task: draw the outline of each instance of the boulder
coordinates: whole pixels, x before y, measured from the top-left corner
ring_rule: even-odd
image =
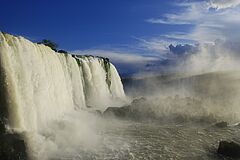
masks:
[[[218,153],[219,154],[230,157],[235,158],[240,158],[240,144],[232,141],[233,142],[221,141],[220,140],[219,146],[217,151]]]
[[[228,123],[223,121],[221,122],[217,122],[219,123],[214,124],[214,126],[220,128],[224,128],[228,127]]]
[[[124,118],[128,117],[129,114],[131,114],[131,111],[129,106],[126,106],[122,107],[108,107],[103,113],[104,116],[114,116],[120,118]]]
[[[131,105],[139,105],[143,104],[147,102],[147,99],[145,97],[142,97],[134,99],[131,103]]]
[[[140,121],[138,120],[156,120],[157,118],[152,108],[148,107],[149,105],[148,101],[144,97],[140,97],[142,98],[135,99],[128,105],[120,107],[109,107],[103,112],[103,116],[108,116],[106,117],[113,116],[122,119],[127,119]]]

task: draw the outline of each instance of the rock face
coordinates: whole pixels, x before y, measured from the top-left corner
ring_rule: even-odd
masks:
[[[235,158],[240,158],[240,144],[239,144],[235,142],[232,142],[222,141],[219,143],[218,152],[217,150],[218,154],[219,154],[230,157]]]
[[[104,111],[103,116],[107,117],[112,116],[122,119],[140,120],[153,119],[157,119],[155,113],[150,109],[152,108],[147,108],[146,100],[145,98],[141,97],[142,98],[134,99],[131,104],[126,106],[120,107],[109,107]]]
[[[26,160],[28,159],[27,156],[25,144],[24,140],[22,140],[21,136],[20,136],[16,134],[1,134],[0,137],[0,159],[3,160]]]
[[[171,123],[180,124],[188,122],[201,123],[205,123],[207,124],[216,122],[217,121],[213,117],[206,115],[207,116],[203,115],[196,116],[196,114],[191,115],[187,109],[188,106],[195,105],[194,109],[197,108],[202,108],[198,105],[199,101],[198,100],[192,99],[188,97],[184,98],[180,98],[175,96],[176,97],[170,97],[159,99],[148,99],[143,97],[136,99],[133,100],[131,104],[121,107],[111,107],[107,108],[103,114],[104,117],[112,116],[116,117],[120,119],[124,119],[140,121],[152,121],[160,123],[167,122]],[[201,109],[197,110],[193,110],[200,113],[204,113],[204,110]],[[187,112],[186,113],[182,111],[182,107],[186,107],[185,108]],[[225,124],[226,123],[222,124],[219,124],[224,126]]]
[[[103,115],[106,116],[115,116],[119,118],[127,118],[128,116],[128,115],[132,114],[132,112],[129,106],[126,106],[122,107],[118,107],[120,108],[116,107],[109,107],[104,111]]]

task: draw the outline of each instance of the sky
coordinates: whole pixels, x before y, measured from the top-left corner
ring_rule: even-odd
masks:
[[[171,68],[178,66],[188,59],[190,54],[196,57],[190,59],[208,58],[209,63],[214,63],[213,57],[221,59],[222,55],[211,57],[202,54],[204,52],[216,52],[224,49],[228,52],[234,53],[234,56],[238,54],[240,41],[240,0],[100,0],[40,0],[1,0],[0,21],[0,30],[9,33],[23,36],[32,41],[37,42],[43,39],[49,39],[57,43],[60,48],[76,54],[89,54],[107,57],[115,64],[121,75],[134,74],[140,72],[146,72],[167,71]],[[207,64],[200,69],[206,68],[209,69],[209,64]],[[194,55],[200,53],[198,58]],[[194,67],[190,65],[184,67]]]

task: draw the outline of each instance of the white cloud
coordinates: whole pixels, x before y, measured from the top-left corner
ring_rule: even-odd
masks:
[[[196,42],[194,41],[193,41],[189,34],[185,32],[173,32],[168,34],[162,35],[162,37],[173,40],[171,42],[171,44],[186,43],[194,44]]]
[[[158,54],[159,56],[164,58],[164,56],[168,53],[169,49],[169,47],[168,49],[169,44],[174,43],[172,40],[172,42],[165,40],[161,38],[154,38],[150,39],[146,40],[148,39],[138,38],[134,38],[137,39],[139,41],[139,45],[138,43],[139,48],[144,49],[142,50],[147,50],[149,52],[154,52]]]
[[[165,24],[178,25],[191,24],[195,24],[199,19],[203,19],[204,17],[204,13],[207,7],[207,3],[197,2],[193,3],[184,3],[176,5],[176,7],[182,7],[187,8],[182,12],[180,12],[176,14],[170,14],[170,13],[163,15],[163,18],[151,18],[146,20],[147,22],[155,24]]]
[[[104,50],[98,49],[78,51],[73,52],[79,54],[84,54],[107,57],[114,63],[117,64],[118,68],[124,72],[127,70],[145,70],[147,65],[149,66],[154,65],[162,65],[161,60],[169,60],[178,62],[182,61],[187,57],[182,58],[172,54],[169,51],[169,45],[171,44],[176,45],[182,42],[185,43],[200,43],[198,53],[191,55],[184,61],[185,69],[189,69],[193,71],[210,71],[210,69],[215,71],[220,69],[233,68],[237,66],[236,63],[239,60],[235,54],[231,53],[232,51],[223,47],[216,46],[215,41],[219,39],[225,42],[231,41],[240,42],[240,17],[240,8],[237,6],[240,4],[239,0],[204,0],[202,1],[177,4],[176,7],[180,7],[180,11],[177,13],[169,13],[164,15],[160,18],[151,18],[145,21],[152,24],[179,25],[191,25],[191,30],[178,32],[178,31],[163,35],[160,35],[156,37],[144,38],[135,38],[138,42],[136,48],[148,54],[140,55],[130,51],[126,52],[119,50]],[[177,65],[176,69],[183,69],[183,67]],[[208,45],[204,45],[206,42]],[[176,66],[170,66],[174,68]]]
[[[184,21],[186,22],[182,21],[174,21],[174,19],[170,18],[169,18],[165,20],[157,18],[151,18],[149,19],[148,19],[145,21],[150,23],[157,24],[171,24],[175,25],[176,24],[181,25],[185,24],[189,24],[191,23]],[[175,15],[169,15],[167,17],[169,16],[170,17]]]
[[[194,74],[198,73],[202,73],[220,71],[230,71],[239,70],[240,65],[239,62],[239,55],[236,54],[232,49],[233,48],[228,48],[226,45],[228,44],[220,43],[221,44],[215,43],[217,44],[202,44],[199,46],[199,50],[198,52],[187,57],[184,61],[178,63],[180,63],[177,67],[186,72],[194,73]]]
[[[128,53],[119,51],[115,51],[107,50],[95,49],[97,50],[81,50],[73,51],[74,54],[89,55],[100,56],[109,58],[112,62],[126,64],[144,64],[150,61],[154,61],[159,59],[155,57],[148,57],[141,55],[132,53]]]
[[[240,41],[240,29],[240,0],[205,0],[203,1],[194,2],[178,4],[177,3],[176,7],[180,7],[180,11],[177,13],[171,14],[173,13],[166,14],[161,18],[152,18],[146,21],[155,24],[184,25],[191,25],[191,30],[184,32],[177,32],[159,36],[155,38],[149,38],[145,44],[149,44],[149,48],[153,48],[152,46],[162,45],[161,41],[163,37],[175,40],[175,41],[180,42],[184,40],[188,40],[194,42],[199,43],[199,49],[195,54],[189,55],[184,59],[175,59],[178,63],[175,68],[181,71],[206,72],[212,71],[229,70],[239,69],[240,51],[239,47]],[[216,45],[216,40],[224,42],[219,45]]]
[[[184,35],[186,40],[187,39],[200,42],[213,42],[217,39],[227,39],[236,40],[240,41],[240,37],[235,35],[240,35],[240,7],[237,7],[240,2],[240,0],[211,0],[209,1],[194,2],[188,3],[179,4],[175,7],[179,7],[182,9],[181,12],[172,14],[165,14],[163,18],[152,18],[146,21],[152,23],[160,23],[169,24],[173,25],[173,24],[177,25],[181,24],[187,25],[191,24],[194,28]],[[175,38],[180,38],[178,34]],[[211,9],[213,8],[219,8],[217,9]],[[224,9],[219,10],[223,7]],[[172,34],[172,38],[174,38]]]
[[[146,70],[146,65],[159,62],[161,59],[161,57],[154,56],[150,54],[146,55],[142,55],[128,52],[112,50],[93,49],[91,50],[80,50],[72,51],[73,54],[85,55],[89,55],[98,56],[109,58],[111,62],[115,65],[122,75],[123,74],[132,74],[137,72]]]
[[[240,0],[210,0],[209,5],[210,3],[210,7],[218,9],[232,8],[237,6],[240,5]]]

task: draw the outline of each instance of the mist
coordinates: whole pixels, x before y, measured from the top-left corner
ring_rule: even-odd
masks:
[[[239,109],[240,102],[239,98],[240,94],[240,70],[238,50],[234,50],[230,43],[224,42],[216,42],[213,44],[199,44],[196,52],[189,54],[183,58],[180,58],[177,62],[175,66],[170,66],[172,72],[168,74],[167,73],[161,74],[157,73],[146,76],[146,74],[139,74],[132,78],[123,79],[126,93],[131,97],[136,98],[145,97],[147,102],[138,109],[141,110],[145,107],[154,112],[159,117],[164,117],[167,122],[177,118],[181,120],[178,121],[202,121],[208,119],[211,124],[218,121],[226,121],[230,123],[236,123],[240,121],[240,107]]]
[[[31,159],[41,159],[45,160],[52,159],[94,159],[100,156],[107,156],[107,152],[112,151],[118,152],[121,149],[127,151],[128,144],[126,139],[118,143],[116,139],[110,135],[106,134],[110,130],[117,126],[121,127],[120,123],[113,119],[109,121],[103,118],[97,113],[89,113],[89,111],[76,111],[76,112],[65,115],[61,120],[57,120],[52,122],[47,125],[47,128],[44,128],[37,133],[35,132],[26,134],[26,138],[28,143],[28,150]]]

